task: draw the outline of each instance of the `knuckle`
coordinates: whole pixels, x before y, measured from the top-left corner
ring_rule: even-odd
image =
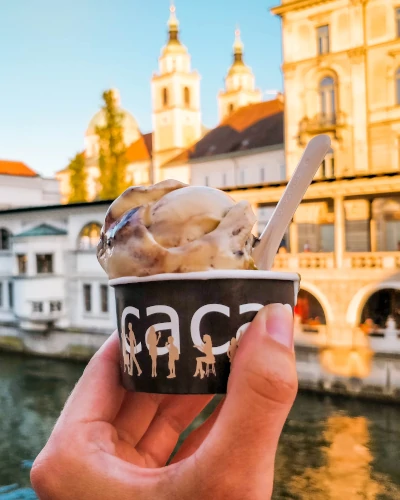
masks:
[[[260,366],[249,364],[246,370],[247,383],[251,391],[264,399],[283,405],[291,405],[296,397],[298,386],[298,382],[294,359],[289,357],[285,352],[285,355],[278,356],[273,360],[265,360]]]
[[[69,471],[76,470],[76,464],[77,458],[71,455],[64,446],[60,446],[61,443],[56,446],[53,445],[50,441],[35,460],[31,469],[30,476],[31,483],[40,500],[53,500],[56,498],[60,500],[63,498],[62,494]]]
[[[35,460],[30,473],[30,478],[33,488],[41,500],[45,500],[54,498],[57,491],[56,485],[57,483],[57,475],[53,460],[47,454],[42,452]]]

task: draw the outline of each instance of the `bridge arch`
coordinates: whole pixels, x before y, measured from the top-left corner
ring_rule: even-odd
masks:
[[[325,295],[321,292],[317,286],[309,282],[305,281],[301,281],[300,286],[300,291],[303,290],[307,292],[313,296],[319,303],[323,311],[325,318],[326,324],[330,325],[333,321],[333,315],[331,307],[328,300]]]
[[[347,323],[353,327],[358,327],[360,323],[362,315],[363,310],[369,299],[374,293],[384,290],[389,289],[400,290],[400,282],[396,281],[385,281],[387,282],[373,283],[368,285],[360,289],[355,295],[351,301],[349,305],[347,310],[346,319]]]

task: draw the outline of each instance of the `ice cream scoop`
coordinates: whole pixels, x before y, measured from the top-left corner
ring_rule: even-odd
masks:
[[[254,240],[252,229],[256,219],[249,203],[245,201],[237,203],[225,193],[217,189],[203,186],[190,186],[171,179],[148,187],[130,187],[114,201],[107,212],[97,251],[98,260],[111,279],[126,276],[136,276],[140,277],[164,273],[180,273],[221,269],[255,269],[251,253]]]

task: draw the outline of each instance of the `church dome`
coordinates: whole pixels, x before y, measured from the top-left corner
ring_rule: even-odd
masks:
[[[118,111],[123,114],[122,125],[124,130],[137,131],[140,136],[140,131],[136,120],[131,113],[127,111],[123,108],[119,106]],[[101,109],[93,116],[89,123],[86,133],[86,135],[92,135],[96,134],[96,127],[104,126],[106,122],[105,117],[105,113],[103,109]]]
[[[118,111],[123,114],[122,124],[123,130],[123,137],[125,145],[128,146],[139,139],[142,135],[136,120],[132,114],[120,106],[120,98],[118,90],[113,89],[116,101]],[[91,119],[85,134],[85,145],[88,158],[89,157],[96,156],[98,152],[98,146],[97,148],[98,139],[95,128],[104,126],[106,123],[105,111],[101,108]]]

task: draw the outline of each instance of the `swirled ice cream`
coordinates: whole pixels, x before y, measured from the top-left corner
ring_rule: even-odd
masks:
[[[130,187],[111,204],[106,216],[97,250],[98,260],[111,279],[126,276],[136,276],[140,277],[164,273],[180,273],[221,269],[254,269],[252,250],[254,239],[252,231],[255,221],[255,216],[248,202],[242,201],[237,203],[225,193],[217,189],[201,186],[191,186],[172,180],[167,180],[151,186]]]

